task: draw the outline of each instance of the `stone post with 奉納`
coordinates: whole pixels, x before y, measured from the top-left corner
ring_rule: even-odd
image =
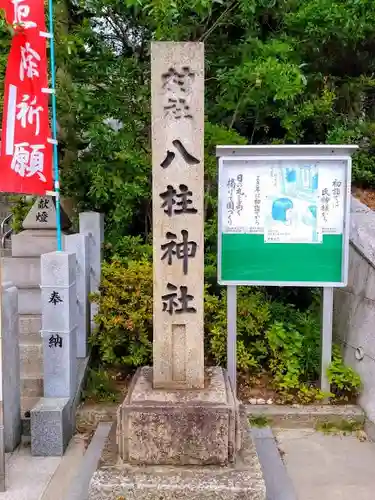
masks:
[[[157,42],[152,44],[151,57],[153,219],[153,367],[143,367],[136,372],[124,401],[119,407],[117,417],[117,447],[123,466],[106,467],[94,474],[89,491],[89,499],[108,499],[118,495],[139,500],[199,499],[206,498],[210,500],[246,498],[264,500],[265,490],[258,459],[249,433],[242,432],[239,406],[225,370],[220,367],[204,367],[204,61],[204,47],[202,43]],[[243,447],[243,440],[249,444],[246,457],[237,461]],[[231,492],[230,484],[236,486]]]
[[[44,397],[31,409],[31,451],[34,456],[61,456],[65,451],[73,432],[73,426],[75,419],[72,413],[72,402],[75,396],[77,387],[77,303],[76,280],[76,254],[58,251],[43,254],[41,258],[41,292],[42,314],[43,363],[44,379]]]

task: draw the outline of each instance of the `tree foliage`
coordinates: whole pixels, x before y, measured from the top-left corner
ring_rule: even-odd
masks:
[[[215,251],[216,228],[215,223],[217,181],[214,148],[217,144],[317,143],[338,142],[360,143],[361,149],[355,158],[354,179],[358,184],[375,185],[374,133],[375,4],[369,0],[90,0],[79,3],[59,0],[56,15],[58,23],[59,119],[62,146],[60,150],[64,190],[78,199],[82,206],[104,211],[107,215],[107,235],[110,243],[125,235],[142,235],[145,242],[149,239],[151,226],[150,97],[150,43],[152,39],[205,41],[206,57],[206,176],[206,243],[209,253]]]
[[[106,235],[112,249],[118,250],[123,236],[140,235],[145,243],[149,241],[151,227],[150,82],[150,43],[153,39],[205,41],[206,91],[206,158],[206,243],[209,253],[215,251],[216,228],[215,221],[217,179],[214,148],[217,144],[328,143],[358,143],[361,147],[354,160],[354,182],[375,187],[374,138],[375,3],[368,0],[56,0],[54,13],[56,22],[58,110],[60,157],[64,193],[75,197],[81,208],[101,209],[106,215]],[[4,70],[9,41],[9,31],[4,23],[0,27],[0,70]]]

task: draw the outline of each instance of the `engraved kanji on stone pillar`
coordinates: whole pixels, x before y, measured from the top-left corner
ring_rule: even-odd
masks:
[[[204,388],[204,342],[203,319],[204,259],[204,152],[203,148],[204,118],[204,48],[202,43],[156,43],[152,43],[152,151],[153,173],[153,247],[154,293],[153,383],[155,388]]]

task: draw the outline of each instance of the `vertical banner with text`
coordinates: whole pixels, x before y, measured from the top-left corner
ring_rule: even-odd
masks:
[[[9,0],[1,5],[6,13],[7,22],[13,26],[14,32],[5,76],[4,97],[0,167],[0,192],[36,194],[43,194],[52,189],[53,184],[52,173],[52,149],[49,119],[49,100],[46,45],[46,31],[43,0]]]

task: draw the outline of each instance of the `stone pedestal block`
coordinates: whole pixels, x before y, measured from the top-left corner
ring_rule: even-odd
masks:
[[[119,464],[115,442],[115,425],[110,433],[101,457],[100,467],[94,474],[90,482],[88,500],[111,500],[123,498],[129,500],[266,500],[266,489],[260,464],[246,420],[242,420],[243,445],[237,456],[236,463],[225,466],[143,466],[128,464]]]
[[[68,398],[41,398],[39,402],[31,411],[31,451],[33,456],[63,456],[72,434],[71,409],[71,404]]]
[[[31,435],[31,452],[33,456],[62,456],[64,453],[68,444],[76,429],[76,413],[80,398],[88,362],[88,358],[78,360],[77,387],[74,396],[70,398],[45,397],[38,400],[31,409],[30,416],[29,431]],[[27,426],[28,422],[24,420],[24,435],[27,435]]]
[[[57,250],[57,246],[56,231],[52,229],[33,229],[29,230],[25,230],[19,233],[12,235],[12,257],[39,257],[44,253],[48,253]]]
[[[206,369],[205,388],[201,390],[162,390],[154,389],[152,383],[152,368],[144,367],[137,371],[125,401],[118,409],[118,442],[120,456],[124,461],[135,464],[170,465],[208,465],[213,464],[222,465],[234,462],[241,441],[239,427],[238,406],[225,371],[217,367]]]

